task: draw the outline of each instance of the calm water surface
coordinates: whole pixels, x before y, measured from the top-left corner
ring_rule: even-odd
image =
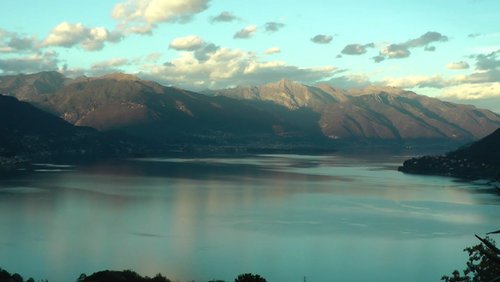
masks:
[[[351,157],[331,156],[258,155],[242,157],[179,158],[156,158],[127,160],[80,167],[66,166],[40,166],[38,172],[13,180],[0,180],[0,267],[37,279],[47,279],[52,282],[73,281],[82,273],[90,274],[103,269],[132,269],[144,275],[153,275],[159,272],[176,281],[222,279],[232,282],[238,274],[248,272],[259,273],[271,282],[303,281],[305,276],[309,282],[354,281],[439,281],[441,276],[464,266],[467,255],[461,251],[466,246],[478,243],[473,235],[498,229],[500,222],[500,197],[491,194],[488,186],[440,177],[405,175],[395,170],[405,157],[388,156],[369,160]]]

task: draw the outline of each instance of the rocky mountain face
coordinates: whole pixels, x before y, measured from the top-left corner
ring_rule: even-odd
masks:
[[[369,87],[364,89],[340,90],[327,85],[307,86],[284,80],[277,83],[273,83],[257,87],[243,87],[214,91],[214,95],[226,96],[238,99],[273,103],[284,106],[292,111],[302,108],[310,109],[319,115],[318,125],[325,136],[334,139],[369,139],[392,140],[437,140],[441,139],[454,140],[475,140],[485,136],[500,127],[500,116],[488,110],[478,109],[472,106],[455,104],[395,88],[387,87]]]
[[[439,139],[462,140],[475,140],[488,134],[500,126],[500,116],[490,111],[477,109],[471,106],[448,103],[432,98],[411,93],[395,94],[381,92],[372,94],[352,97],[348,102],[329,105],[323,109],[320,124],[323,131],[327,136],[337,136],[341,138],[347,138],[351,137],[360,138],[403,139]]]
[[[425,156],[417,158],[413,158],[405,161],[399,170],[406,173],[428,174],[454,176],[455,177],[472,179],[483,178],[493,178],[500,182],[500,129],[497,129],[496,131],[480,140],[448,153],[444,155],[436,156]]]
[[[273,103],[279,105],[284,106],[290,110],[294,110],[305,107],[314,108],[318,108],[324,105],[346,100],[344,93],[328,86],[324,85],[323,88],[307,86],[283,79],[277,82],[255,87],[239,87],[214,91],[213,94],[219,96],[225,96],[241,100],[264,101]]]

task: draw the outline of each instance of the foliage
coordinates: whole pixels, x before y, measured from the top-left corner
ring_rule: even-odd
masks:
[[[135,272],[130,270],[117,271],[105,270],[103,271],[96,272],[88,276],[83,273],[74,281],[79,282],[172,282],[171,280],[163,276],[159,272],[155,277],[151,278],[147,276],[142,276]],[[36,282],[32,277],[25,281],[21,275],[16,273],[11,274],[0,267],[0,282]],[[237,282],[268,282],[264,278],[257,274],[246,273],[238,276],[234,281]],[[211,280],[208,282],[226,282],[223,280]],[[40,280],[37,282],[49,282],[46,280]]]
[[[459,271],[458,270],[454,270],[452,273],[452,276],[449,276],[445,275],[440,279],[446,282],[469,282],[471,281],[470,277],[466,275],[462,276],[461,276]]]
[[[19,274],[17,273],[11,274],[7,271],[1,268],[0,269],[0,282],[24,282],[24,281],[23,277]],[[33,278],[29,278],[26,282],[34,282],[34,280]]]
[[[469,257],[467,262],[466,267],[463,271],[463,277],[458,270],[453,271],[451,276],[444,275],[441,280],[448,282],[487,282],[500,281],[500,250],[495,245],[495,241],[489,237],[483,238],[476,236],[481,242],[480,244],[465,248],[464,251],[468,253]]]
[[[267,280],[259,275],[257,274],[246,273],[238,276],[235,280],[235,282],[267,282]]]
[[[146,276],[144,278],[135,272],[130,270],[118,271],[114,271],[106,270],[104,271],[97,272],[89,276],[85,276],[84,274],[80,275],[78,281],[87,282],[107,282],[111,281],[116,282],[172,282],[170,280],[158,273],[154,278],[150,278]]]

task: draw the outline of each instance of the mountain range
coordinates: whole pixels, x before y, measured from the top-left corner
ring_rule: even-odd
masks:
[[[302,108],[308,108],[319,114],[318,125],[325,136],[336,139],[385,139],[410,140],[425,139],[472,140],[480,138],[490,133],[500,126],[499,115],[490,111],[467,105],[456,104],[417,94],[413,92],[391,87],[376,87],[372,86],[364,89],[356,89],[346,90],[336,89],[329,85],[307,86],[283,80],[276,83],[267,84],[259,87],[240,87],[212,92],[212,95],[220,95],[248,101],[265,101],[284,106],[291,110]]]
[[[170,145],[181,144],[198,144],[224,146],[235,145],[262,147],[271,146],[316,146],[333,147],[340,142],[348,143],[362,140],[368,142],[455,142],[461,144],[482,138],[500,127],[500,114],[471,106],[451,103],[396,88],[384,87],[370,87],[363,89],[338,89],[326,84],[309,86],[286,80],[259,86],[206,91],[202,94],[173,87],[167,87],[152,81],[142,80],[132,75],[117,73],[96,77],[68,78],[57,72],[42,72],[25,75],[0,76],[0,93],[25,101],[74,125],[90,127],[105,132],[118,132],[160,144]]]

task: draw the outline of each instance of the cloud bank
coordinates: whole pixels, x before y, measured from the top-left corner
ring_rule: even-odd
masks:
[[[0,58],[0,70],[5,74],[30,73],[52,70],[57,70],[60,68],[58,66],[60,62],[58,58],[58,54],[54,52],[46,52],[43,53],[21,57],[13,58]]]
[[[205,60],[198,60],[195,55],[195,52],[184,52],[177,58],[171,61],[167,64],[153,66],[148,70],[149,78],[163,82],[165,84],[175,85],[191,89],[222,88],[230,86],[243,85],[256,85],[275,81],[285,77],[290,79],[307,83],[313,83],[319,80],[330,77],[335,68],[331,66],[327,66],[318,68],[301,68],[277,61],[270,61],[266,62],[262,61],[253,53],[237,49],[217,48],[214,52],[208,53]]]
[[[121,28],[128,32],[137,33],[149,33],[158,23],[167,22],[187,23],[197,14],[204,11],[208,8],[210,0],[127,0],[127,1],[116,4],[113,9],[111,14],[114,19],[120,22]]]
[[[4,30],[0,28],[0,53],[20,53],[24,52],[35,51],[39,47],[40,43],[35,36],[28,36],[20,34],[15,32],[11,32]]]
[[[43,41],[43,46],[54,46],[70,48],[74,46],[78,46],[88,51],[94,51],[101,50],[104,46],[106,42],[111,42],[115,43],[121,41],[123,36],[120,33],[112,32],[103,27],[91,28],[85,26],[81,23],[72,24],[67,22],[62,22],[53,29]]]

